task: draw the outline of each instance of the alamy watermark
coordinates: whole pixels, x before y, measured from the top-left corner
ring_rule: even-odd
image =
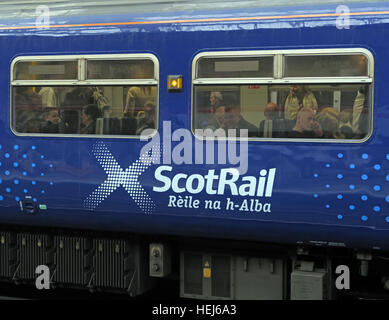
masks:
[[[248,168],[248,129],[243,129],[239,130],[235,129],[230,129],[226,130],[222,129],[213,130],[209,129],[196,129],[194,138],[191,131],[183,128],[177,129],[172,132],[170,121],[163,121],[163,125],[162,136],[153,129],[147,129],[143,131],[140,140],[144,141],[148,141],[153,133],[151,140],[141,149],[141,159],[157,164],[165,164],[169,165],[173,163],[176,165],[191,164],[209,164],[230,165],[235,167],[241,175],[246,173]]]
[[[335,285],[336,289],[341,290],[350,290],[350,271],[348,266],[344,265],[340,265],[335,268],[335,273],[339,275],[335,280]],[[38,290],[46,289],[50,289],[50,268],[45,265],[40,265],[36,267],[35,273],[39,276],[36,278],[35,285]]]
[[[35,23],[36,26],[42,28],[48,28],[50,24],[50,10],[48,6],[44,5],[40,5],[36,8],[35,12],[37,16]]]
[[[346,5],[339,5],[336,9],[336,13],[339,14],[339,15],[336,20],[336,28],[340,30],[343,29],[350,29],[350,8]]]
[[[339,290],[349,290],[350,288],[350,271],[348,266],[344,265],[338,265],[335,271],[336,274],[340,274],[339,275],[336,279],[335,283],[335,287]]]
[[[46,289],[50,289],[50,269],[48,266],[44,265],[40,265],[36,267],[35,273],[39,275],[36,279],[35,284],[36,288],[39,290]]]

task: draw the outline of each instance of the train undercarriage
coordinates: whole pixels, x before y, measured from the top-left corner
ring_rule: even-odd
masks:
[[[4,284],[24,285],[37,289],[49,289],[53,296],[61,288],[120,294],[130,297],[150,297],[149,293],[158,288],[167,288],[168,296],[174,299],[181,298],[223,300],[311,300],[389,299],[389,275],[388,271],[389,255],[383,252],[359,251],[351,249],[314,246],[263,244],[251,242],[187,238],[167,236],[101,233],[86,231],[27,229],[5,226],[0,229],[0,281]]]

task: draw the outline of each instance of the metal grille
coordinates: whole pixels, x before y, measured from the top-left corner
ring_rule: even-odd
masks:
[[[13,265],[16,259],[15,236],[14,234],[7,232],[0,232],[0,277],[4,277],[8,278],[13,276]]]
[[[202,255],[200,254],[185,253],[184,256],[184,294],[191,294],[202,295],[203,291],[202,262]]]
[[[35,273],[37,266],[41,265],[45,265],[49,267],[52,265],[53,258],[52,245],[52,238],[47,235],[41,234],[19,233],[17,236],[17,245],[18,249],[17,260],[19,261],[19,265],[16,274],[16,278],[27,279],[35,279],[37,275]]]
[[[229,298],[231,295],[231,258],[228,256],[212,256],[212,274],[213,272],[212,279],[212,296],[217,297],[222,297]]]
[[[127,242],[123,240],[94,239],[93,244],[94,250],[95,252],[93,264],[95,274],[93,284],[98,287],[103,287],[124,289],[128,288],[130,280],[130,275],[133,268],[134,261],[130,256],[131,248]]]
[[[54,241],[55,247],[56,249],[54,257],[55,270],[53,278],[53,281],[60,283],[64,283],[80,285],[87,285],[90,279],[90,271],[92,266],[91,247],[91,241],[85,238],[61,236],[55,236]]]

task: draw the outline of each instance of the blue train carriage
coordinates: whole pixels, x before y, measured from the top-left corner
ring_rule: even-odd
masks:
[[[346,2],[344,7],[306,0],[293,7],[283,0],[271,5],[254,2],[215,2],[214,7],[199,0],[195,11],[188,1],[174,4],[138,3],[96,6],[96,1],[77,4],[70,1],[66,15],[59,5],[33,7],[26,4],[3,5],[0,30],[1,58],[0,171],[0,278],[5,281],[35,283],[37,266],[46,266],[53,286],[110,290],[139,295],[160,284],[163,278],[180,288],[180,297],[208,299],[331,299],[360,296],[380,297],[386,293],[389,240],[389,203],[388,92],[385,87],[387,2]]]

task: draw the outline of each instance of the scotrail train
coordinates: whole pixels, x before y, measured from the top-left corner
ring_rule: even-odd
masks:
[[[148,2],[68,2],[68,6],[24,3],[2,5],[0,33],[1,58],[0,105],[0,277],[3,282],[35,283],[37,265],[49,267],[51,283],[58,287],[120,291],[132,296],[140,295],[166,280],[179,287],[180,297],[206,299],[341,299],[349,297],[387,297],[389,236],[389,92],[387,88],[389,3],[345,0],[341,6],[334,2],[301,1],[292,7],[285,0],[270,4],[261,1],[198,3],[194,6],[186,1],[165,4]]]

